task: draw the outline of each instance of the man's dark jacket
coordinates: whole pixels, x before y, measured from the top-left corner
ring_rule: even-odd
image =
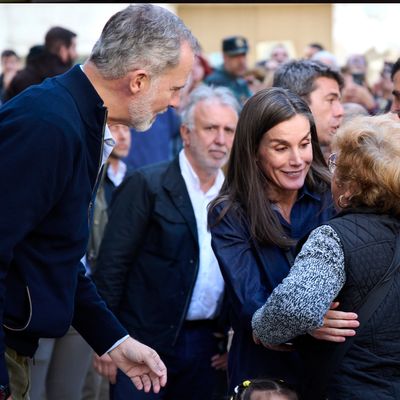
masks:
[[[45,80],[41,85],[31,87],[5,104],[0,110],[0,163],[2,190],[0,198],[0,301],[2,316],[0,327],[0,384],[7,384],[8,378],[4,357],[5,344],[22,355],[33,356],[40,337],[62,337],[72,324],[98,354],[102,354],[126,333],[99,297],[93,284],[84,274],[84,268],[80,261],[85,252],[88,238],[88,207],[92,198],[101,158],[103,133],[107,112],[101,99],[78,65],[65,74]]]
[[[117,188],[112,202],[110,216],[100,250],[97,266],[93,277],[99,292],[131,335],[165,354],[172,350],[187,312],[198,271],[199,261],[198,237],[195,216],[186,186],[179,167],[179,156],[174,161],[152,165],[136,171]]]

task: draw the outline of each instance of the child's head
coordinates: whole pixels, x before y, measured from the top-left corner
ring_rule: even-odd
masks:
[[[251,381],[249,380],[245,381],[240,385],[235,388],[236,393],[232,400],[298,400],[298,397],[295,391],[292,389],[284,382],[280,380],[262,379],[256,379]]]

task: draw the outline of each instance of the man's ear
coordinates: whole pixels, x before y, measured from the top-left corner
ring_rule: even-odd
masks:
[[[188,147],[190,144],[190,132],[189,128],[185,125],[182,124],[180,128],[180,133],[183,145],[183,147]]]
[[[150,78],[146,70],[140,69],[139,70],[131,71],[129,74],[130,84],[129,86],[132,94],[135,94],[146,89],[150,84]]]

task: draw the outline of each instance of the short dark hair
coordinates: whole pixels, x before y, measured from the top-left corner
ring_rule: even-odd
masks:
[[[59,50],[62,45],[66,46],[67,48],[71,46],[72,40],[74,38],[78,35],[77,34],[67,29],[57,26],[52,28],[46,33],[45,38],[45,46],[48,51],[54,54],[57,54]]]
[[[8,57],[15,56],[18,60],[19,58],[19,57],[15,51],[10,49],[5,49],[7,50],[2,51],[1,55],[1,59]]]
[[[398,58],[396,62],[393,64],[391,72],[391,79],[393,82],[394,76],[400,69],[400,58]]]
[[[320,77],[324,77],[332,79],[338,83],[340,90],[343,88],[344,82],[343,78],[340,73],[329,66],[317,60],[294,60],[281,65],[276,71],[274,75],[273,84],[274,87],[280,87],[288,89],[301,97],[310,105],[310,93],[315,90],[315,80]]]
[[[314,42],[312,43],[311,43],[307,46],[317,49],[318,51],[322,51],[325,50],[324,46],[323,46],[319,43]]]

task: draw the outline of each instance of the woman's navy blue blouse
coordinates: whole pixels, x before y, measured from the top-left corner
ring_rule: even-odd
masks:
[[[281,352],[268,350],[261,345],[255,345],[252,338],[251,320],[255,311],[263,305],[274,288],[287,276],[295,251],[286,252],[280,247],[273,245],[264,246],[251,239],[248,225],[233,211],[229,211],[217,225],[214,223],[225,204],[221,204],[209,213],[209,222],[212,238],[212,246],[226,284],[226,289],[231,305],[231,321],[234,332],[228,363],[230,394],[234,387],[247,379],[262,377],[279,378],[291,383],[296,384],[301,378],[301,365],[297,352]],[[290,224],[285,221],[277,210],[277,215],[288,236],[297,240],[331,218],[334,212],[330,190],[321,195],[313,193],[303,186],[291,211]]]

